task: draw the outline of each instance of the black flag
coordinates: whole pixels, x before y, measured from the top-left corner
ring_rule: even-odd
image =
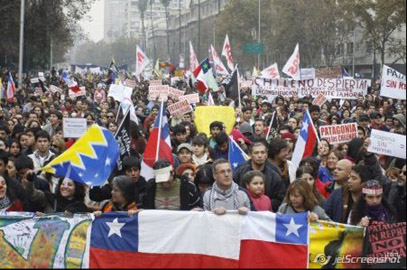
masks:
[[[125,158],[130,156],[130,142],[131,138],[130,133],[130,110],[128,109],[117,131],[115,135],[115,138],[118,144],[120,151],[120,157],[117,162],[117,169],[119,172],[122,171],[122,163]]]
[[[239,72],[237,67],[236,67],[231,76],[231,77],[230,81],[226,87],[226,95],[234,100],[237,100],[239,97],[239,92],[240,94],[239,87]]]

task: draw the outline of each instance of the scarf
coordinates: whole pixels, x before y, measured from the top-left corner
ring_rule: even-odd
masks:
[[[6,195],[4,198],[0,200],[0,209],[4,210],[11,206],[11,202],[10,200]]]
[[[239,189],[239,187],[236,183],[232,182],[232,184],[231,188],[230,188],[225,191],[221,190],[218,186],[216,182],[215,182],[212,187],[210,195],[209,204],[209,209],[213,210],[212,208],[215,204],[216,200],[223,201],[233,196],[234,210],[236,210],[239,208],[239,204],[237,200],[237,193]]]
[[[366,205],[365,211],[366,209],[367,216],[372,218],[372,220],[377,221],[389,221],[390,219],[390,215],[387,209],[381,204],[374,206],[372,206]]]
[[[193,155],[192,158],[194,163],[198,165],[202,165],[207,163],[208,161],[208,155],[209,154],[205,153],[202,158],[198,158],[197,156]]]

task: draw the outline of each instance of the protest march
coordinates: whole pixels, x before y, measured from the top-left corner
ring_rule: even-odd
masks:
[[[182,67],[154,58],[145,51],[142,44],[134,44],[135,69],[119,68],[112,57],[109,67],[73,65],[66,68],[27,72],[22,79],[14,66],[1,67],[0,91],[0,268],[350,268],[406,268],[406,76],[390,65],[382,63],[379,81],[348,75],[342,67],[301,67],[301,40],[290,48],[290,56],[282,68],[275,63],[268,67],[254,67],[252,72],[244,71],[234,53],[234,45],[226,34],[221,55],[211,45],[207,55],[198,60],[193,41],[189,42],[189,64]]]

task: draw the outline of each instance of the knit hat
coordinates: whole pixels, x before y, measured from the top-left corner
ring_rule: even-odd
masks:
[[[253,130],[249,123],[245,122],[243,122],[240,126],[240,128],[239,129],[242,134],[248,133],[253,134]]]
[[[238,142],[238,140],[242,138],[245,142],[246,143],[251,145],[252,143],[253,145],[253,142],[245,136],[244,136],[240,130],[235,129],[231,132],[230,136],[232,136],[233,140],[236,140],[234,141]]]
[[[396,114],[398,115],[394,115],[393,118],[394,119],[398,120],[405,129],[406,125],[406,119],[404,115],[402,114]]]

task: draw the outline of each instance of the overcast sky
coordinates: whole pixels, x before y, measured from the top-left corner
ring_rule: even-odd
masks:
[[[104,0],[96,0],[93,5],[88,15],[91,18],[88,20],[83,19],[80,23],[80,24],[84,30],[85,33],[88,33],[89,38],[94,41],[96,42],[102,39],[103,39],[104,7]]]

